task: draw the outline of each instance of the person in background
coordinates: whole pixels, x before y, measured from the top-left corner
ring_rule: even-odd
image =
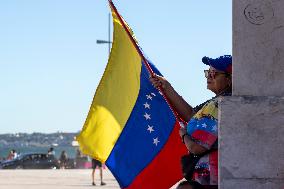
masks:
[[[17,155],[19,155],[16,150],[13,150],[14,157],[12,158],[15,159],[19,156]]]
[[[6,160],[11,160],[15,157],[14,156],[13,150],[11,150],[6,158]]]
[[[102,186],[107,184],[104,182],[103,181],[103,176],[102,163],[99,161],[95,159],[92,159],[92,170],[93,168],[92,173],[92,184],[93,186],[97,185],[95,183],[95,173],[96,167],[99,167],[100,171],[100,179],[101,183],[100,185]]]
[[[76,159],[78,159],[82,157],[82,154],[80,150],[78,148],[76,151]]]
[[[18,157],[18,155],[15,149],[12,149],[9,153],[6,159],[7,160],[12,160]]]
[[[18,156],[18,154],[15,149],[12,150],[13,154],[13,159],[16,159]]]
[[[55,156],[55,152],[53,147],[52,147],[50,148],[49,149],[47,154],[49,155],[51,155]]]
[[[60,161],[60,165],[61,169],[65,169],[67,165],[68,158],[67,154],[65,150],[64,149],[61,153],[59,160]]]

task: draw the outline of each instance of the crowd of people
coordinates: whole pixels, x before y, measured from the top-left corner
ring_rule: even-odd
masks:
[[[63,150],[60,155],[58,161],[59,164],[61,169],[64,169],[68,167],[68,161],[69,159],[65,150]],[[17,158],[20,155],[15,151],[17,150],[13,149],[12,150],[11,149],[6,157],[4,157],[0,158],[0,162],[9,160],[13,160]],[[49,156],[54,156],[55,158],[55,152],[53,147],[49,148],[46,154]]]
[[[99,161],[95,159],[93,159],[91,160],[92,164],[92,174],[91,172],[92,185],[94,186],[96,185],[95,180],[95,173],[97,168],[99,169],[100,181],[100,185],[102,186],[107,184],[104,182],[103,181],[103,164]],[[58,162],[60,166],[60,169],[64,169],[69,168],[68,165],[68,161],[69,159],[66,151],[64,150],[62,150],[60,155],[58,159]],[[19,156],[15,149],[13,149],[8,153],[7,157],[1,158],[0,161],[12,160]],[[75,159],[77,160],[85,157],[78,148],[77,150]],[[54,156],[56,155],[55,151],[53,147],[50,147],[47,152],[47,155],[50,156]]]
[[[61,169],[63,169],[67,168],[68,158],[67,154],[65,150],[63,150],[60,155],[58,161]],[[49,155],[55,156],[55,152],[53,147],[49,148],[49,149],[47,153]]]

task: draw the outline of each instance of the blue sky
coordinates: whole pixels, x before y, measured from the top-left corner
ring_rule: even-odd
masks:
[[[76,132],[81,129],[87,115],[95,91],[107,63],[108,53],[108,46],[103,44],[96,44],[97,39],[108,39],[108,17],[109,9],[107,0],[47,0],[11,0],[0,2],[0,85],[1,89],[0,96],[0,133],[31,132],[43,132],[47,133],[60,131],[65,132]],[[225,0],[214,1],[210,0],[178,0],[174,1],[150,0],[125,0],[121,1],[115,0],[114,2],[118,10],[133,30],[141,46],[148,56],[181,95],[192,105],[196,105],[213,96],[211,92],[207,90],[203,72],[207,67],[200,62],[203,56],[215,57],[225,54],[232,54],[232,8],[231,1]]]

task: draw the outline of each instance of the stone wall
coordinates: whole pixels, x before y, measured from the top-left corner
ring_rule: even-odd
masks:
[[[220,98],[219,124],[219,188],[224,189],[284,189],[284,10],[284,0],[233,0],[233,96]]]
[[[284,96],[284,10],[284,0],[233,0],[233,59],[234,63],[233,72],[233,89],[234,95],[272,96]]]
[[[284,189],[284,102],[284,98],[274,97],[232,96],[234,97],[225,97],[220,99],[220,119],[219,126],[220,154],[219,158],[220,174],[220,188],[225,189]]]

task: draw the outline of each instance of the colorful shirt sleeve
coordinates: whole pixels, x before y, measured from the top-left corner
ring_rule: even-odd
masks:
[[[189,122],[187,126],[187,132],[191,137],[194,141],[206,148],[210,149],[217,139],[218,135],[218,108],[217,99],[213,99],[204,105],[193,117]]]

